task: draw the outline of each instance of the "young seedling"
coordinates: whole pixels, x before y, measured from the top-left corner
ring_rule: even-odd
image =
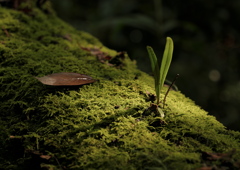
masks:
[[[169,68],[171,63],[173,51],[173,42],[171,38],[167,36],[166,41],[165,49],[164,51],[161,63],[158,60],[152,48],[153,47],[147,46],[147,49],[151,63],[151,66],[155,82],[155,88],[157,101],[157,105],[159,105],[160,101],[160,93],[165,81]],[[161,117],[164,117],[164,114],[162,110],[158,107],[157,108],[158,112],[160,113]]]

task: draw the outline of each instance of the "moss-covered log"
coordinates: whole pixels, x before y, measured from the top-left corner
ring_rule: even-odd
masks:
[[[150,106],[149,93],[154,93],[154,81],[152,77],[137,69],[134,61],[130,60],[126,54],[116,52],[105,47],[95,38],[87,33],[76,30],[56,17],[47,2],[42,9],[33,7],[27,11],[19,11],[12,9],[0,8],[0,80],[1,84],[0,95],[1,99],[0,112],[0,167],[4,169],[139,169],[196,169],[204,166],[211,167],[236,169],[240,168],[240,133],[226,129],[215,117],[209,115],[178,91],[171,91],[167,99],[164,119],[153,113],[149,113],[145,110]],[[43,85],[35,78],[58,72],[73,72],[88,75],[99,81],[89,85],[60,87]]]

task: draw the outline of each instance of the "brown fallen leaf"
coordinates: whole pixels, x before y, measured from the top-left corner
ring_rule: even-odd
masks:
[[[209,166],[211,167],[209,167],[205,166],[207,167],[202,167],[195,170],[213,170],[213,167]]]
[[[97,80],[95,80],[91,77],[87,75],[76,73],[67,72],[64,72],[60,73],[56,73],[44,76],[45,77],[34,77],[37,79],[43,84],[47,85],[56,86],[74,86],[87,84],[95,82]]]
[[[197,169],[198,170],[208,170],[212,169],[217,170],[234,169],[239,169],[240,167],[240,160],[237,160],[233,158],[233,156],[237,151],[236,149],[232,149],[232,150],[226,153],[216,153],[206,152],[202,152],[202,156],[203,166]]]
[[[40,155],[40,158],[48,160],[52,157],[49,155]]]
[[[202,157],[204,160],[208,160],[212,161],[217,160],[226,160],[224,161],[229,160],[231,160],[232,156],[236,153],[236,149],[234,149],[226,153],[214,153],[206,152],[202,152]]]
[[[93,55],[97,57],[97,58],[101,63],[105,63],[105,62],[110,60],[113,58],[107,54],[108,53],[103,52],[98,48],[97,47],[91,48],[85,47],[81,47],[82,49],[89,52]]]
[[[33,155],[43,159],[48,160],[53,157],[49,155],[44,155],[44,154],[36,150],[26,149],[25,151],[32,154]]]

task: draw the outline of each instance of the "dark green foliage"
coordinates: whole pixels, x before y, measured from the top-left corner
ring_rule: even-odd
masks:
[[[53,14],[44,15],[39,9],[33,9],[34,17],[16,11],[0,8],[0,27],[5,26],[11,37],[7,37],[5,33],[0,31],[0,83],[0,94],[1,100],[0,111],[0,167],[4,169],[38,169],[42,167],[56,169],[141,169],[157,167],[164,169],[192,169],[202,166],[201,151],[224,153],[235,148],[238,152],[233,156],[232,161],[236,162],[240,157],[239,153],[240,147],[240,133],[226,130],[224,126],[206,113],[179,92],[170,92],[165,111],[166,115],[164,120],[156,115],[143,115],[145,109],[150,103],[143,94],[147,91],[153,92],[153,79],[146,74],[136,69],[135,63],[131,61],[126,57],[120,67],[116,67],[98,61],[95,56],[85,51],[80,47],[98,47],[112,56],[117,53],[106,48],[96,39],[89,34],[77,31],[60,20]],[[34,78],[57,72],[75,72],[89,75],[100,81],[89,85],[74,87],[55,87],[43,85]],[[66,39],[66,35],[72,37]]]

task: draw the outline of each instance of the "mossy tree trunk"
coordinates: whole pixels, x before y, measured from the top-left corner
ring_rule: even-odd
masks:
[[[76,30],[56,17],[48,1],[39,8],[26,4],[28,10],[17,10],[0,7],[0,63],[1,100],[0,127],[0,167],[7,169],[35,169],[39,168],[56,169],[149,169],[157,167],[161,169],[194,169],[204,166],[222,168],[226,166],[233,169],[239,168],[240,150],[240,133],[228,130],[212,116],[209,115],[178,91],[171,91],[167,99],[164,119],[158,115],[145,110],[150,106],[149,93],[154,95],[154,81],[152,77],[137,69],[135,62],[130,60],[126,54],[111,50],[104,46],[95,38],[87,33]],[[73,72],[88,75],[99,81],[92,84],[80,86],[49,86],[41,84],[35,77],[39,77],[58,72]],[[216,157],[213,152],[218,153]]]

